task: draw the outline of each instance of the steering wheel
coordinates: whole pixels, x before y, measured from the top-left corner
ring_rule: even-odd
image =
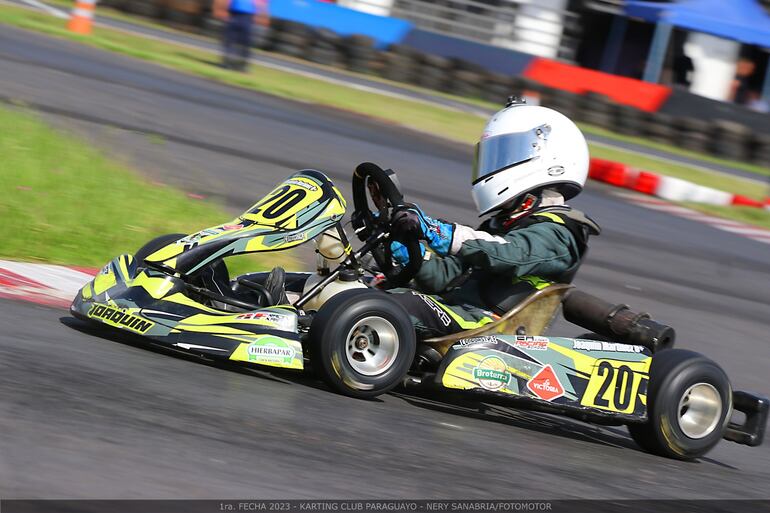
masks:
[[[388,288],[404,286],[411,281],[420,269],[423,259],[419,239],[419,233],[415,230],[404,230],[392,231],[390,223],[394,210],[407,206],[404,202],[403,195],[391,178],[392,172],[384,170],[375,164],[367,162],[359,165],[354,172],[352,183],[354,210],[352,217],[352,223],[360,240],[365,241],[374,235],[381,233],[389,234],[371,253],[387,280]],[[390,243],[397,240],[407,248],[409,263],[399,269],[393,265]],[[378,210],[376,214],[370,209],[367,192],[367,184],[376,186],[369,190],[373,201]]]

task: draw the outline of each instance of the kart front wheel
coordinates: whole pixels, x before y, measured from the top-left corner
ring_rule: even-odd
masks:
[[[642,424],[629,424],[628,428],[633,439],[644,449],[652,453],[677,459],[688,460],[703,456],[721,440],[732,412],[732,392],[730,383],[725,373],[716,363],[697,353],[679,349],[668,349],[655,354],[652,359],[647,396],[648,420]]]
[[[414,358],[416,347],[416,336],[407,311],[384,292],[360,289],[340,293],[326,302],[314,318],[310,330],[310,341],[311,362],[318,375],[333,389],[343,394],[358,398],[372,398],[385,393],[401,383]]]

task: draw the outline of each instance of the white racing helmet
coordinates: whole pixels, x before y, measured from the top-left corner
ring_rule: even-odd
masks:
[[[556,190],[568,200],[581,192],[587,178],[589,163],[588,147],[582,132],[571,120],[557,111],[544,107],[513,103],[494,115],[486,126],[480,141],[477,145],[473,169],[472,195],[481,216],[497,209],[516,207],[515,200],[524,198],[525,193],[546,189]]]

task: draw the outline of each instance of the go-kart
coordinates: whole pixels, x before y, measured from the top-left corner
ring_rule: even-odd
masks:
[[[768,416],[768,399],[735,390],[718,364],[695,352],[672,348],[674,331],[623,305],[613,305],[577,290],[570,284],[552,284],[526,295],[489,325],[449,336],[418,340],[407,311],[383,289],[408,285],[423,262],[417,233],[390,230],[392,213],[407,205],[390,173],[369,162],[358,166],[353,177],[353,226],[363,245],[354,251],[342,224],[347,202],[327,176],[317,170],[300,170],[235,220],[190,235],[174,234],[155,238],[135,253],[116,257],[80,291],[71,306],[72,315],[146,337],[160,344],[208,357],[257,365],[299,370],[310,368],[336,391],[358,398],[372,398],[399,386],[416,391],[539,410],[603,424],[627,425],[634,440],[648,452],[688,460],[702,456],[722,438],[750,446],[761,445]],[[231,255],[286,250],[315,239],[320,262],[316,273],[285,273],[281,268],[230,278],[223,260]],[[592,331],[579,338],[542,336],[562,307],[567,320]],[[394,239],[404,244],[410,257],[407,266],[395,266],[389,250]],[[742,424],[732,420],[734,409],[745,413]]]

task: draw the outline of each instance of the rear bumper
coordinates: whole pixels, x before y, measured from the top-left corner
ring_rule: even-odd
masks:
[[[735,391],[733,394],[733,403],[734,409],[745,414],[745,421],[741,424],[730,422],[725,433],[723,438],[740,444],[754,447],[760,445],[763,441],[767,424],[768,414],[770,407],[770,401],[766,398],[741,391]]]

